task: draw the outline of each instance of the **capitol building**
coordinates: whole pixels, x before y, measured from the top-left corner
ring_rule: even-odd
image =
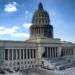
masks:
[[[8,69],[7,68],[16,70],[17,69],[23,69],[34,68],[38,66],[40,66],[44,64],[44,61],[48,61],[49,63],[53,65],[53,63],[56,67],[56,65],[64,63],[65,65],[66,63],[69,64],[66,62],[70,62],[74,61],[75,63],[75,44],[71,42],[66,42],[62,41],[58,38],[54,38],[53,29],[53,25],[51,25],[51,23],[50,18],[48,13],[43,7],[42,3],[39,3],[38,6],[37,11],[36,9],[32,17],[32,25],[30,27],[30,38],[28,40],[24,41],[14,41],[0,40],[0,67],[4,68]]]

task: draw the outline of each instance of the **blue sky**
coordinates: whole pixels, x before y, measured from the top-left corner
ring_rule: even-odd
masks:
[[[29,38],[29,26],[30,28],[33,13],[38,6],[38,3],[41,1],[43,5],[45,10],[47,10],[50,16],[51,24],[53,25],[54,29],[54,37],[56,38],[60,38],[62,40],[66,41],[70,41],[75,42],[75,0],[0,0],[0,40],[27,40],[25,39]]]

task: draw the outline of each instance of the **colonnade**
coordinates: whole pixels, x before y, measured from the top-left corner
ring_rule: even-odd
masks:
[[[5,49],[4,56],[5,60],[20,60],[29,59],[36,58],[36,49]]]
[[[48,58],[52,58],[57,57],[57,53],[58,53],[57,51],[57,47],[45,47],[45,57]]]
[[[63,48],[61,51],[61,56],[68,55],[73,55],[73,49],[69,48]]]

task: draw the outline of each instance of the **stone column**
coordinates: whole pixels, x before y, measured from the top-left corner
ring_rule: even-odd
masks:
[[[19,60],[21,60],[21,49],[19,49]]]
[[[26,59],[28,59],[28,51],[26,47]]]
[[[22,61],[21,56],[21,49],[17,49],[19,50],[19,60],[18,58],[19,62],[19,67],[21,70],[21,59]]]
[[[9,48],[8,50],[8,61],[9,59]]]
[[[32,49],[32,58],[34,58],[34,49]]]
[[[55,46],[53,52],[54,55],[53,55],[55,59],[56,50],[56,48]]]
[[[53,59],[53,46],[51,49],[51,56]]]
[[[55,58],[56,56],[57,46],[56,48],[55,46]]]
[[[54,50],[55,48],[53,46],[52,53],[53,59],[54,57]]]
[[[4,61],[5,59],[5,48],[4,50]]]
[[[16,61],[17,59],[17,49],[15,49],[16,51]]]
[[[12,51],[11,50],[12,54],[12,61],[13,59],[13,49],[11,49]]]
[[[12,49],[12,61],[13,59],[13,50],[15,49]]]
[[[29,59],[31,59],[31,49],[29,49]]]

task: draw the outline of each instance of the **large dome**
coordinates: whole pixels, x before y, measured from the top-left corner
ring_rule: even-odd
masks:
[[[42,3],[39,3],[38,8],[34,13],[32,19],[32,26],[30,26],[31,37],[32,36],[36,37],[34,36],[38,37],[36,36],[41,36],[51,38],[53,38],[53,27],[50,23],[49,15],[46,10],[44,10]]]
[[[46,25],[50,23],[49,14],[48,15],[47,11],[44,10],[43,7],[42,3],[39,3],[38,8],[34,13],[32,18],[32,22],[33,24]]]

